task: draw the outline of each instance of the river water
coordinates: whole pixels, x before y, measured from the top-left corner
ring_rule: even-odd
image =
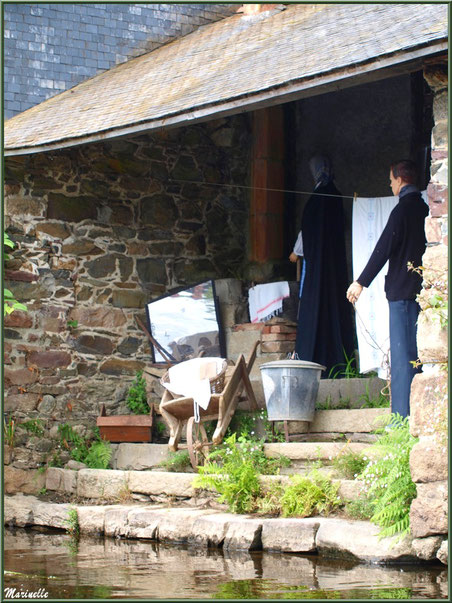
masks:
[[[448,599],[447,569],[440,565],[406,565],[388,566],[366,565],[317,557],[286,554],[231,552],[214,550],[204,551],[176,546],[164,545],[152,542],[83,537],[77,544],[66,534],[30,529],[4,529],[4,590],[2,600],[21,597],[22,592],[31,598],[41,589],[39,596],[60,601],[66,599],[244,599]]]

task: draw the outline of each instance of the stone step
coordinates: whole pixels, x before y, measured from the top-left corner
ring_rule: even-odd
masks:
[[[266,518],[228,513],[207,509],[167,508],[162,506],[129,504],[113,505],[73,505],[40,502],[35,496],[16,495],[5,497],[4,520],[5,525],[22,527],[35,525],[65,529],[70,508],[76,508],[81,534],[103,534],[108,537],[119,538],[148,539],[206,549],[210,547],[246,551],[259,549],[281,553],[308,553],[328,557],[338,557],[375,564],[398,562],[417,561],[418,542],[407,536],[401,539],[396,536],[382,539],[378,537],[379,528],[369,522],[348,520],[326,517],[298,518]],[[438,538],[428,560],[435,560],[443,539]]]
[[[96,499],[113,501],[117,503],[128,498],[148,501],[163,500],[165,496],[180,499],[192,499],[191,503],[196,504],[198,499],[215,498],[214,492],[209,493],[196,491],[192,485],[195,475],[191,473],[183,473],[147,471],[132,471],[85,469],[77,470],[49,467],[46,473],[45,487],[47,491],[74,496],[80,499]],[[338,493],[343,500],[357,500],[360,495],[360,483],[352,480],[332,479],[340,485]],[[274,482],[289,483],[290,474],[271,476],[260,476],[261,483],[267,486]],[[300,473],[306,473],[309,469],[307,468]],[[326,469],[322,469],[325,474],[329,473]]]
[[[371,444],[355,442],[343,442],[339,443],[335,442],[279,442],[277,443],[270,443],[264,444],[264,451],[267,457],[272,458],[280,456],[285,456],[289,458],[293,461],[327,461],[331,461],[337,457],[348,452],[355,453],[361,453],[365,451],[369,451],[369,457],[375,455],[374,451],[370,450]]]

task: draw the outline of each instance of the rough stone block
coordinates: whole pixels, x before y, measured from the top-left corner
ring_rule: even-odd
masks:
[[[240,516],[235,520],[231,520],[227,528],[223,548],[226,550],[230,549],[239,550],[255,550],[261,548],[262,544],[261,537],[263,522],[262,520],[252,519],[245,516]]]
[[[77,489],[77,496],[84,498],[118,498],[128,487],[128,473],[123,471],[94,469],[83,469],[78,472]]]
[[[102,506],[86,506],[82,505],[77,507],[78,521],[81,533],[104,533],[104,524],[106,507]]]
[[[126,470],[135,470],[137,471],[149,469],[157,466],[163,461],[167,459],[169,453],[167,444],[158,444],[120,443],[115,454],[113,465],[115,469]]]
[[[200,517],[195,519],[192,526],[192,530],[188,540],[190,545],[200,547],[221,547],[224,541],[228,526],[231,519],[235,519],[236,516],[226,513],[220,513]]]
[[[47,490],[62,492],[73,494],[77,491],[77,472],[69,469],[65,469],[54,467],[49,467],[46,472],[45,482],[45,486]]]
[[[371,378],[330,379],[320,379],[319,388],[316,403],[323,403],[328,402],[332,408],[341,401],[350,401],[350,407],[359,407],[368,396],[371,399],[378,398],[383,388],[387,385],[386,381],[377,377]]]
[[[33,525],[34,520],[33,517],[32,506],[40,501],[34,496],[25,496],[21,493],[14,496],[6,496],[4,502],[4,521],[5,525],[23,527],[29,525]]]
[[[418,356],[422,363],[441,362],[447,362],[448,356],[448,332],[446,327],[442,327],[434,308],[427,308],[420,313],[418,319],[418,329],[417,333],[418,351]]]
[[[313,422],[310,425],[309,432],[313,433],[322,432],[338,432],[342,433],[355,432],[360,432],[369,433],[382,426],[382,421],[378,418],[391,412],[389,408],[377,408],[375,409],[343,409],[320,411],[316,411]],[[289,434],[291,427],[291,422],[289,422]]]
[[[410,465],[411,477],[415,483],[421,483],[441,481],[449,479],[448,478],[447,440],[444,444],[438,443],[434,436],[423,436],[413,447],[410,454]]]
[[[319,526],[319,522],[312,519],[290,519],[279,518],[275,519],[267,519],[263,520],[262,529],[262,549],[267,550],[281,552],[302,552],[307,553],[315,551],[316,547],[316,542],[315,538],[317,530]]]
[[[447,439],[448,413],[448,390],[447,375],[444,373],[426,373],[422,372],[415,375],[411,386],[410,407],[410,432],[415,438],[423,435],[430,436],[437,432],[437,441],[441,443],[443,439]]]
[[[159,509],[151,508],[148,509],[144,508],[138,508],[136,509],[132,508],[128,515],[128,528],[127,532],[129,537],[133,538],[156,539],[159,524],[162,516],[162,512],[159,513]]]
[[[57,351],[36,351],[28,354],[27,361],[29,366],[36,366],[39,368],[63,368],[68,366],[71,362],[71,355],[68,353]]]
[[[445,564],[443,565],[448,565],[448,540],[444,540],[441,545],[437,553],[437,557],[441,563]]]
[[[261,347],[261,353],[286,353],[293,352],[294,348],[294,341],[279,341],[277,342],[262,342]]]
[[[194,475],[180,473],[168,472],[152,472],[130,471],[128,484],[130,492],[152,495],[159,495],[189,497],[194,496],[195,492],[192,486]]]
[[[413,550],[418,558],[427,561],[431,561],[437,558],[437,554],[441,546],[444,541],[444,538],[440,536],[432,536],[425,538],[417,538],[412,541]]]
[[[9,412],[19,412],[28,413],[32,411],[36,410],[39,400],[39,395],[30,393],[24,393],[20,394],[7,394],[5,397],[4,411]]]
[[[319,518],[320,525],[316,537],[317,552],[321,555],[337,557],[348,557],[370,562],[391,562],[401,560],[405,561],[415,559],[415,554],[413,550],[410,536],[398,541],[398,535],[388,538],[378,539],[380,528],[368,522],[362,521],[347,521],[329,518]]]
[[[42,502],[37,502],[32,508],[34,525],[38,525],[56,528],[66,529],[68,527],[69,511],[73,506],[69,504],[61,504]]]
[[[166,509],[162,514],[158,526],[158,538],[160,542],[167,542],[185,543],[192,537],[193,531],[193,525],[197,518],[203,515],[210,514],[212,511],[185,509]]]
[[[127,520],[130,509],[130,506],[115,506],[105,508],[104,519],[104,531],[106,536],[117,537],[123,537],[127,536],[128,530]]]
[[[5,494],[12,494],[20,492],[26,494],[36,494],[44,487],[45,481],[45,475],[35,470],[30,470],[14,467],[10,465],[4,465],[4,490]]]
[[[429,536],[448,533],[448,485],[446,481],[441,482],[421,483],[417,484],[417,498],[412,501],[410,512],[410,524],[411,532],[414,538],[423,538]]]
[[[288,443],[284,442],[282,443],[270,443],[264,444],[264,451],[266,456],[270,458],[274,458],[282,455],[287,456],[293,460],[331,460],[343,452],[345,443],[331,443],[327,442],[317,443],[300,443],[292,442]],[[362,452],[368,449],[369,445],[361,443],[351,443],[347,445],[347,451],[357,453]]]

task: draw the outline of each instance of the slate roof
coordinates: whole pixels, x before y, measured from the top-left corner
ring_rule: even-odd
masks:
[[[12,118],[4,124],[5,155],[34,152],[78,144],[95,140],[214,117],[224,112],[236,112],[239,107],[257,107],[258,103],[270,99],[291,100],[290,95],[327,82],[332,82],[352,76],[361,70],[370,71],[447,49],[447,4],[308,4],[290,5],[284,10],[278,8],[251,16],[235,15],[205,26],[186,36],[146,54],[110,69]]]

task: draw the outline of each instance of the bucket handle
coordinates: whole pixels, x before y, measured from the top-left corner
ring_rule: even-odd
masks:
[[[301,360],[300,359],[297,352],[293,351],[295,352],[290,353],[290,351],[287,355],[287,359],[297,360]]]

